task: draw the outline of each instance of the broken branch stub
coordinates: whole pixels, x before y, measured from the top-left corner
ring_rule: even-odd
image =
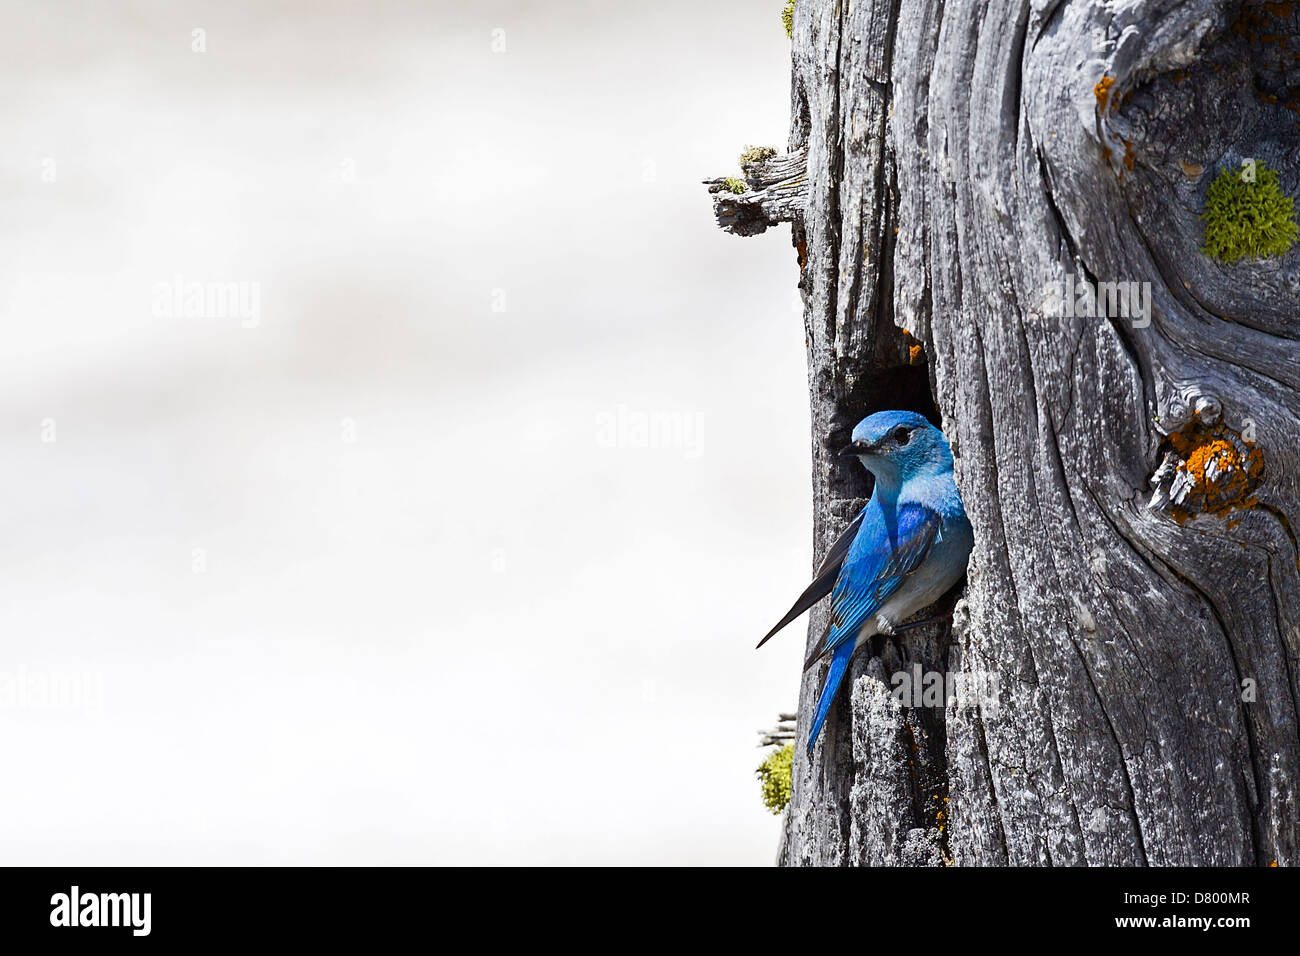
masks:
[[[746,236],[761,234],[770,226],[783,222],[800,221],[806,208],[807,192],[807,148],[745,164],[742,169],[747,190],[738,194],[729,188],[729,176],[704,181],[713,197],[714,211],[719,227],[732,234]]]

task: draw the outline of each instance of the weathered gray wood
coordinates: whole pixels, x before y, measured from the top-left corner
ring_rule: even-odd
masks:
[[[727,176],[705,181],[714,198],[714,212],[720,227],[731,233],[744,236],[760,234],[777,222],[793,222],[802,217],[806,203],[807,183],[806,167],[807,159],[806,150],[798,149],[790,153],[743,165],[744,180],[749,188],[744,193],[734,193],[726,188]]]
[[[966,588],[950,627],[931,628],[860,652],[812,765],[797,746],[794,790],[779,855],[783,864],[1172,864],[1293,865],[1300,861],[1300,551],[1300,246],[1280,258],[1222,266],[1201,255],[1203,193],[1219,167],[1253,157],[1280,171],[1284,192],[1300,196],[1300,115],[1286,102],[1300,85],[1300,63],[1270,36],[1300,37],[1300,10],[1289,4],[1248,4],[1245,30],[1224,0],[1156,0],[1120,7],[1093,0],[798,0],[794,13],[791,155],[806,152],[806,193],[792,230],[800,255],[812,407],[816,559],[859,507],[870,481],[831,451],[863,413],[895,406],[936,412],[954,445],[958,481],[977,535]],[[889,696],[890,676],[916,663],[928,671],[989,671],[1001,679],[998,709],[902,707]],[[1055,294],[1069,274],[1077,280],[1151,282],[1151,321],[1062,316]],[[818,668],[803,676],[798,719],[803,739],[822,676]],[[1215,441],[1234,472],[1203,469]],[[825,607],[812,613],[809,642],[822,635]]]

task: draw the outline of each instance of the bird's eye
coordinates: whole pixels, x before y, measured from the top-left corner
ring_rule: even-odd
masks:
[[[900,426],[894,430],[893,436],[896,442],[901,445],[907,444],[911,435],[911,430],[904,426]]]

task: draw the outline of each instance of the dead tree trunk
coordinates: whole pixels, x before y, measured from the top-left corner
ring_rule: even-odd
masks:
[[[1292,865],[1300,861],[1300,550],[1300,245],[1282,256],[1224,265],[1202,254],[1204,193],[1219,169],[1255,158],[1280,172],[1282,192],[1300,196],[1300,11],[1291,3],[1155,0],[1121,7],[1090,0],[796,0],[790,154],[745,166],[748,193],[714,192],[720,223],[744,234],[790,220],[801,268],[812,408],[816,559],[862,504],[870,479],[832,454],[863,414],[889,407],[927,412],[953,441],[957,480],[977,535],[966,584],[949,625],[864,648],[811,766],[799,747],[780,860],[785,864]],[[910,706],[891,695],[894,673],[921,671],[991,673],[998,682],[998,707]],[[1150,324],[1133,315],[1076,316],[1061,298],[1067,283],[1150,282]],[[799,733],[804,738],[823,672],[813,668],[800,685]],[[825,606],[813,612],[809,641],[822,637]]]

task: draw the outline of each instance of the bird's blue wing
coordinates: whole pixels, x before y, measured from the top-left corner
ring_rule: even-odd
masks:
[[[840,573],[844,560],[856,538],[867,508],[863,508],[833,544],[815,575],[813,580],[782,619],[767,633],[757,646],[760,647],[775,634],[826,595],[830,593]]]
[[[899,587],[908,575],[922,565],[939,533],[942,522],[937,512],[918,504],[910,503],[900,507],[892,527],[881,508],[869,506],[862,516],[858,534],[846,555],[833,591],[831,623],[825,640],[808,659],[805,670],[829,653],[831,662],[818,702],[806,746],[811,760],[817,739],[848,669],[858,631]]]
[[[869,621],[908,576],[923,563],[940,531],[942,520],[938,512],[917,503],[908,503],[899,507],[892,523],[880,507],[868,508],[862,517],[858,533],[845,558],[833,590],[831,623],[825,640],[807,660],[805,669],[855,639],[860,628]]]

